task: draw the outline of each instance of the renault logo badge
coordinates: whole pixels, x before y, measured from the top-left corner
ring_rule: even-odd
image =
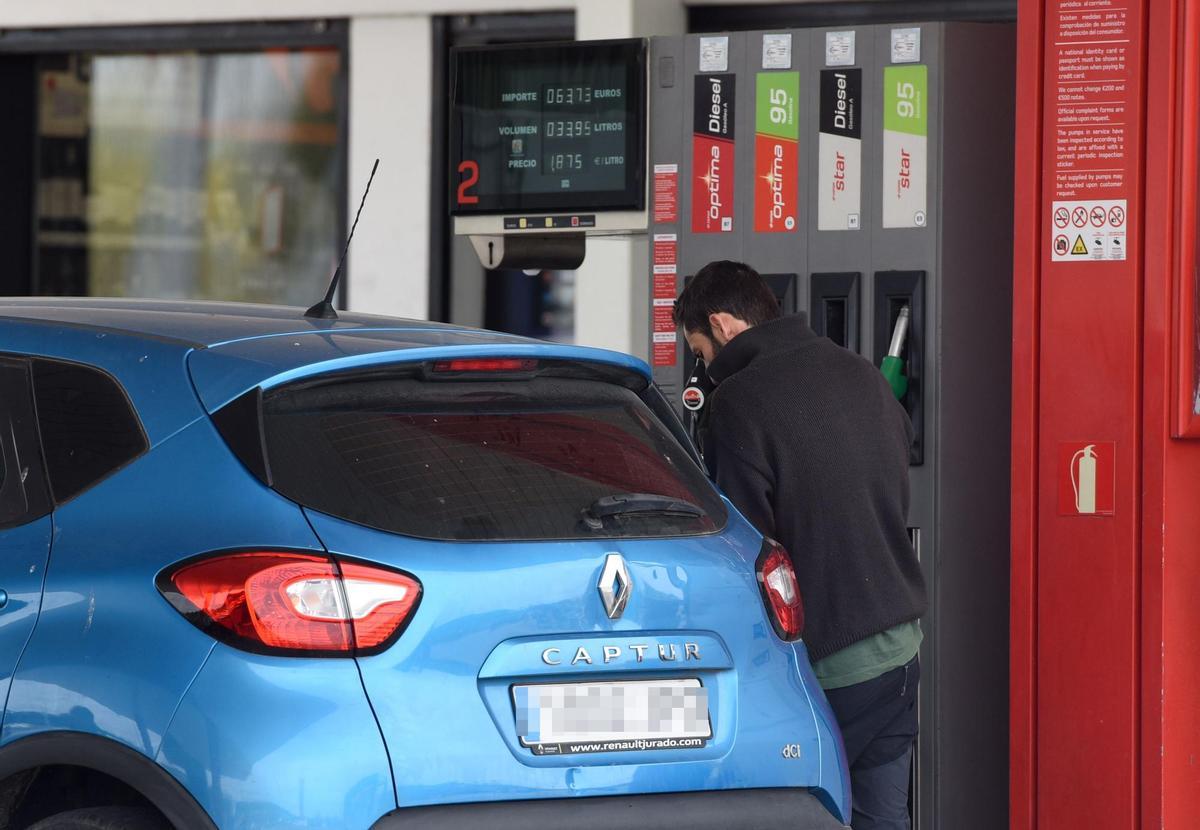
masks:
[[[625,609],[632,592],[633,584],[625,561],[619,553],[608,553],[598,584],[598,589],[607,615],[611,620],[619,619]]]

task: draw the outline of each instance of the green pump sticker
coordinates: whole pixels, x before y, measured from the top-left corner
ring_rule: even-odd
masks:
[[[884,117],[882,175],[882,228],[923,228],[927,226],[927,189],[928,167],[927,141],[928,101],[927,67],[922,65],[884,67]]]
[[[884,88],[885,97],[884,130],[927,137],[927,67],[923,65],[885,67]]]
[[[763,72],[756,75],[755,192],[754,226],[757,233],[794,232],[799,228],[799,155],[798,150],[799,128],[797,113],[799,72]]]
[[[799,87],[799,72],[765,72],[757,74],[756,115],[756,133],[788,139],[795,141],[799,139],[799,127],[796,113]]]

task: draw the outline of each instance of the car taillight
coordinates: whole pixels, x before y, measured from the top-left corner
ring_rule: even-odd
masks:
[[[766,539],[757,564],[757,577],[770,618],[777,634],[783,640],[790,641],[798,639],[803,631],[804,613],[799,587],[791,561],[785,549],[774,541]]]
[[[535,359],[495,358],[470,359],[455,359],[435,362],[432,369],[436,373],[477,373],[500,372],[527,372],[536,370],[539,362]]]
[[[232,645],[257,652],[336,656],[376,651],[386,646],[410,618],[421,595],[421,583],[408,575],[369,565],[348,562],[336,563],[324,555],[281,551],[254,551],[219,555],[187,563],[164,572],[157,581],[160,591],[187,619]]]

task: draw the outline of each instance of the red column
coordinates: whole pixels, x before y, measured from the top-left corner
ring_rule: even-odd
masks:
[[[1143,384],[1144,464],[1142,631],[1142,826],[1171,829],[1196,827],[1200,810],[1200,418],[1195,415],[1198,286],[1197,225],[1200,208],[1200,0],[1161,0],[1151,3],[1147,64],[1146,227]]]
[[[1040,108],[1040,135],[1033,135],[1029,113],[1023,114],[1017,141],[1028,161],[1035,140],[1041,147],[1034,168],[1019,172],[1017,212],[1037,213],[1034,227],[1018,226],[1014,336],[1014,362],[1013,757],[1014,827],[1130,828],[1139,820],[1140,738],[1141,438],[1142,190],[1145,0],[1049,0],[1042,9],[1032,2],[1021,4],[1021,46],[1026,55],[1040,49],[1040,78],[1019,77],[1018,101],[1026,108]],[[1032,12],[1040,15],[1040,33],[1026,20]]]
[[[1200,418],[1194,411],[1200,331],[1197,240],[1200,194],[1200,0],[1020,0],[1014,309],[1011,825],[1015,828],[1193,828],[1200,813]],[[1125,256],[1113,257],[1111,245],[1124,228]],[[1087,209],[1080,224],[1075,208]]]

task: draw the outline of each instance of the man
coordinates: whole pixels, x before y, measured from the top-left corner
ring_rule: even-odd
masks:
[[[716,483],[759,531],[783,544],[792,557],[806,611],[805,641],[815,671],[841,727],[851,774],[854,830],[891,830],[910,827],[907,804],[911,755],[917,731],[918,648],[922,637],[918,621],[928,605],[923,577],[907,532],[909,448],[913,438],[910,421],[879,370],[857,355],[814,333],[801,315],[781,317],[777,301],[764,280],[746,264],[718,260],[702,268],[676,301],[675,316],[695,354],[704,359],[716,388],[710,399],[708,453],[715,457]]]

